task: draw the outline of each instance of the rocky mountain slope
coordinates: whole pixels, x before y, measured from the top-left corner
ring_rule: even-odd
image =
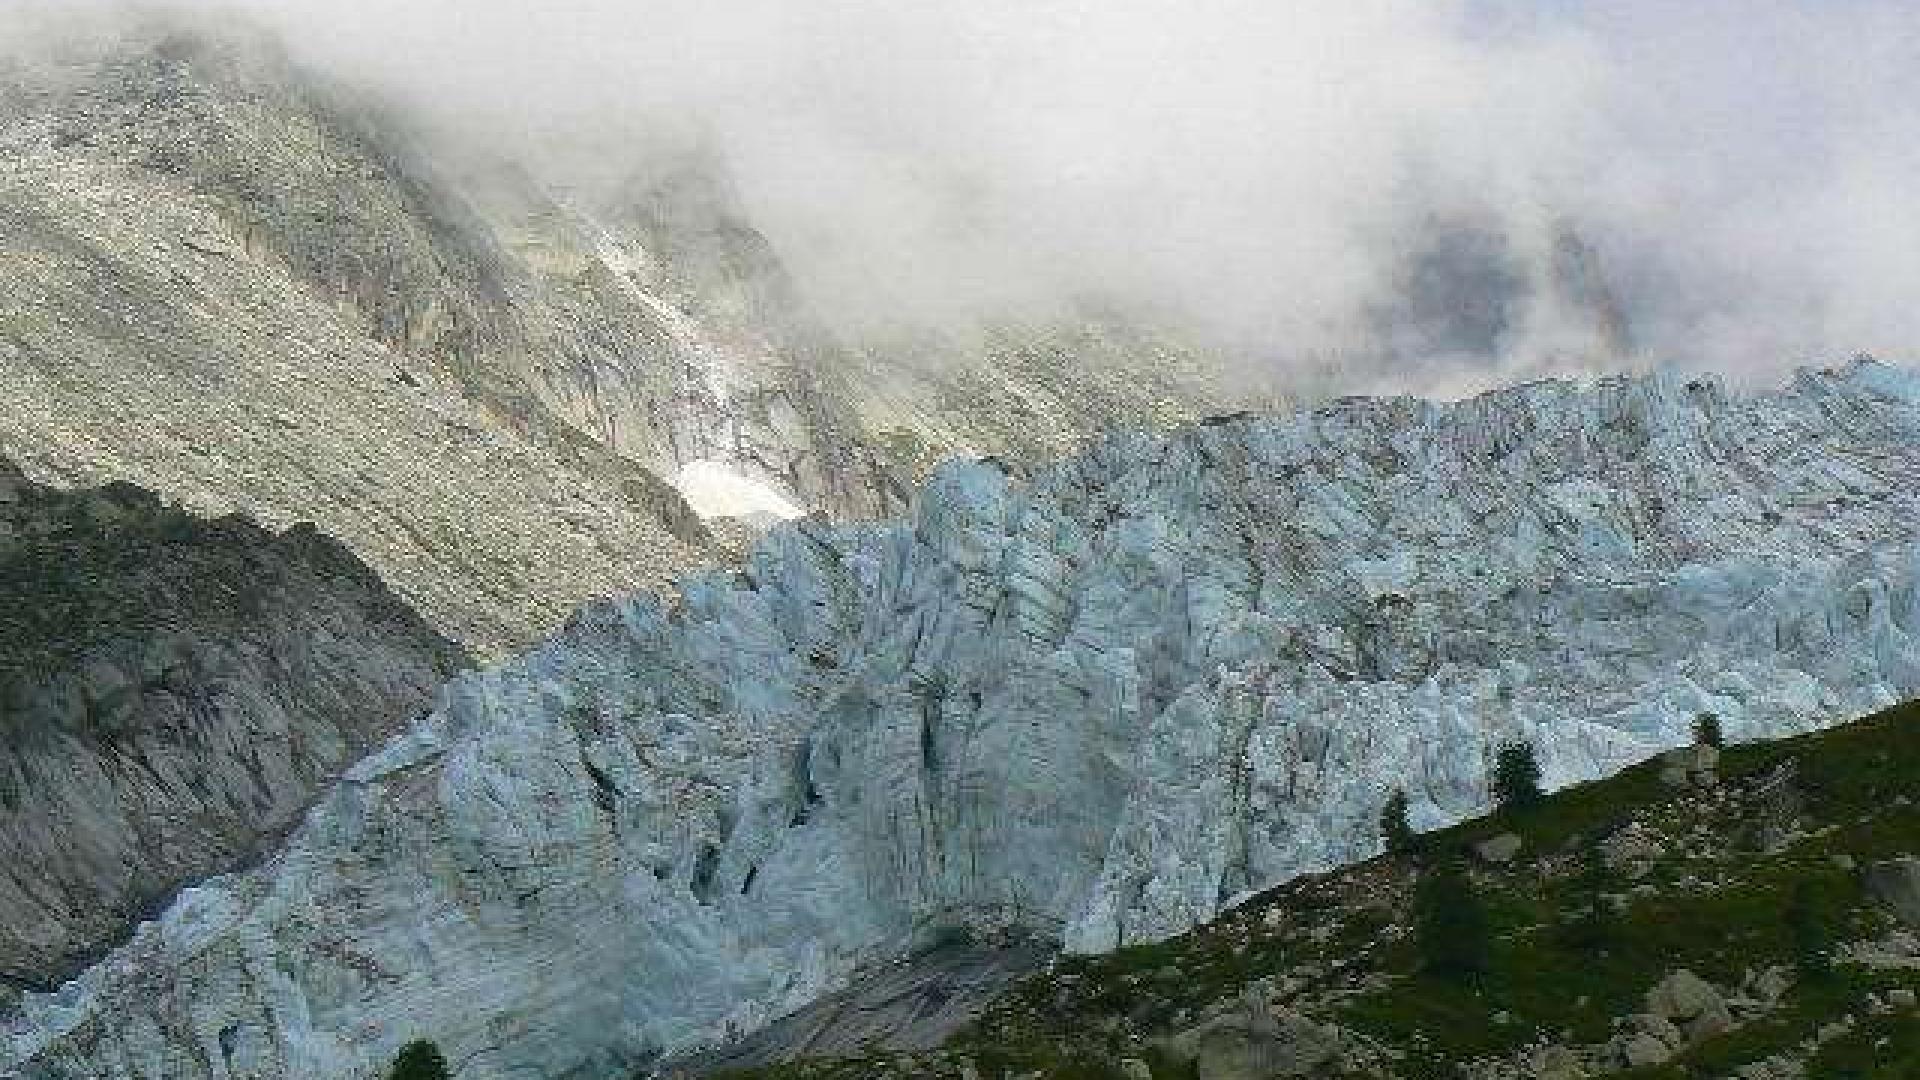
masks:
[[[348,551],[304,526],[275,535],[239,519],[198,520],[127,484],[71,493],[33,485],[0,460],[0,836],[0,978],[9,991],[50,988],[122,940],[136,919],[158,911],[179,886],[240,863],[274,844],[339,771],[397,732],[431,704],[435,687],[465,663],[462,651],[433,632]]]
[[[1505,737],[1536,741],[1553,785],[1605,775],[1687,739],[1694,715],[1712,710],[1735,740],[1797,732],[1920,694],[1920,377],[1864,361],[1754,398],[1671,377],[1535,384],[1459,403],[1355,399],[1297,415],[1119,437],[1020,479],[986,462],[942,469],[899,525],[831,528],[807,521],[773,531],[739,572],[690,577],[671,601],[644,595],[587,606],[548,644],[503,667],[455,680],[432,715],[348,773],[269,863],[189,889],[162,918],[57,994],[29,996],[7,1019],[0,1059],[25,1077],[372,1076],[408,1038],[436,1037],[465,1077],[594,1076],[746,1034],[840,986],[859,968],[956,935],[1020,932],[1088,953],[1165,938],[1212,918],[1244,894],[1373,854],[1375,816],[1388,786],[1404,786],[1423,829],[1485,809],[1489,747]]]
[[[861,1056],[856,1048],[736,1075],[743,1080],[847,1080],[1036,1076],[1109,1080],[1266,1080],[1279,1077],[1404,1077],[1571,1080],[1583,1077],[1896,1078],[1920,1075],[1920,815],[1911,780],[1920,773],[1920,708],[1910,703],[1830,732],[1730,748],[1685,747],[1619,776],[1421,838],[1410,851],[1289,884],[1248,901],[1214,924],[1164,942],[1062,961],[1014,986],[974,1026],[934,1053]],[[1459,865],[1485,918],[1486,968],[1477,974],[1434,971],[1422,916],[1421,887]]]
[[[585,592],[666,580],[666,567],[697,560],[710,542],[670,488],[553,420],[477,351],[474,303],[457,308],[451,281],[476,281],[484,251],[370,125],[252,49],[221,50],[197,38],[133,35],[124,42],[77,41],[58,57],[17,60],[0,75],[0,280],[1,445],[34,478],[70,486],[130,480],[204,513],[238,512],[279,528],[306,519],[350,544],[449,635],[491,651],[539,634]]]
[[[129,479],[205,512],[238,512],[279,526],[306,519],[350,545],[444,632],[490,655],[538,639],[583,598],[667,582],[730,551],[733,517],[762,522],[811,510],[857,518],[899,509],[912,482],[951,451],[1052,455],[1098,428],[1193,419],[1216,398],[1193,352],[1111,320],[861,342],[842,340],[809,315],[773,250],[731,198],[722,166],[696,154],[650,163],[632,181],[586,192],[556,189],[513,162],[435,137],[392,104],[294,63],[275,43],[241,28],[157,17],[90,25],[0,54],[0,446],[37,479],[73,486]]]

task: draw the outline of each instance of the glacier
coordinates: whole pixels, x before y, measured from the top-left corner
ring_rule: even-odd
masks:
[[[1920,385],[1912,369],[1863,360],[1754,394],[1675,374],[1534,383],[1459,402],[1356,398],[1282,417],[1227,417],[1169,434],[1114,434],[1061,462],[1017,476],[992,460],[946,465],[899,523],[830,527],[808,518],[775,527],[737,571],[690,577],[673,600],[641,594],[589,604],[541,648],[448,684],[435,711],[347,774],[269,861],[189,890],[112,955],[54,993],[29,995],[0,1024],[0,1074],[31,1079],[377,1076],[403,1041],[433,1037],[466,1079],[608,1076],[757,1029],[878,963],[957,929],[1025,931],[1088,952],[1179,933],[1261,887],[1372,855],[1379,804],[1402,786],[1423,829],[1483,811],[1491,748],[1505,738],[1533,739],[1553,786],[1601,776],[1688,739],[1694,716],[1711,710],[1735,740],[1802,732],[1920,694]]]

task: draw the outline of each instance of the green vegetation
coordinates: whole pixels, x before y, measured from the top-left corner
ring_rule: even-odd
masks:
[[[1384,804],[1380,817],[1380,832],[1386,852],[1398,854],[1411,850],[1417,840],[1408,820],[1408,800],[1403,790],[1395,789]]]
[[[132,635],[154,625],[164,612],[189,611],[234,622],[257,617],[262,591],[276,580],[261,553],[274,542],[271,534],[230,521],[204,521],[127,485],[73,493],[31,488],[9,510],[7,525],[16,535],[0,548],[0,661],[0,670],[26,671],[51,665],[56,659],[83,656],[103,638]]]
[[[405,1045],[399,1053],[389,1074],[389,1080],[449,1080],[450,1074],[444,1057],[435,1043],[425,1040],[416,1040]]]
[[[1574,954],[1594,958],[1604,957],[1619,941],[1619,921],[1612,909],[1607,892],[1619,884],[1598,851],[1588,854],[1582,861],[1582,868],[1567,882],[1575,904],[1558,924],[1555,942],[1557,946]]]
[[[1720,720],[1717,715],[1711,712],[1702,712],[1696,717],[1693,730],[1694,740],[1697,745],[1708,746],[1718,749],[1724,748],[1724,737]]]
[[[1920,852],[1920,704],[1911,704],[1820,734],[1725,749],[1713,783],[1676,788],[1662,781],[1659,761],[1420,837],[1424,868],[1394,855],[1284,885],[1182,937],[1092,958],[1070,957],[1013,987],[971,1027],[935,1054],[791,1064],[742,1074],[764,1080],[849,1080],[888,1076],[1121,1078],[1124,1058],[1146,1063],[1157,1080],[1195,1075],[1173,1050],[1177,1035],[1259,999],[1337,1027],[1368,1056],[1311,1075],[1454,1079],[1473,1067],[1515,1069],[1545,1041],[1579,1053],[1590,1074],[1657,1080],[1730,1075],[1769,1058],[1794,1061],[1808,1077],[1920,1078],[1920,1011],[1901,1003],[1920,993],[1920,968],[1860,962],[1862,944],[1897,939],[1898,922],[1863,886],[1863,870],[1878,861]],[[1684,1036],[1666,1060],[1629,1069],[1618,1053],[1628,1022],[1649,1009],[1649,993],[1680,969],[1693,972],[1729,1004],[1727,1018]],[[1498,864],[1468,852],[1505,833],[1521,838],[1521,856]]]
[[[1413,900],[1414,935],[1419,951],[1421,973],[1454,982],[1471,982],[1486,974],[1489,965],[1490,945],[1488,918],[1464,869],[1452,860],[1439,861],[1421,871]]]
[[[1541,781],[1542,774],[1533,745],[1526,741],[1516,740],[1503,742],[1499,745],[1492,775],[1492,792],[1495,806],[1503,810],[1524,810],[1541,802],[1544,797]]]
[[[1831,973],[1830,951],[1835,943],[1829,912],[1836,906],[1822,898],[1818,881],[1809,879],[1795,882],[1790,890],[1784,918],[1790,955],[1796,967],[1804,976],[1819,977]]]

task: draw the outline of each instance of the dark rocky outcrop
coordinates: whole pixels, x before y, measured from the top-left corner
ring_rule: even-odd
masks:
[[[47,987],[117,941],[135,919],[160,907],[182,884],[241,865],[293,823],[327,779],[430,705],[437,685],[464,663],[463,652],[430,629],[345,548],[304,525],[276,535],[238,517],[204,521],[127,484],[70,493],[33,485],[0,459],[0,978],[15,989]]]
[[[704,1073],[770,1065],[798,1058],[848,1056],[883,1048],[906,1051],[928,1050],[939,1046],[969,1023],[1013,981],[1041,967],[1050,953],[1044,945],[1029,942],[991,946],[960,941],[931,948],[907,960],[885,964],[856,976],[848,990],[827,996],[734,1044],[666,1067],[664,1073]]]

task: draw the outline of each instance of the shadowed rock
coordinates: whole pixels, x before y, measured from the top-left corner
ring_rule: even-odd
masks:
[[[30,484],[0,459],[0,849],[0,974],[16,987],[46,988],[118,942],[136,917],[155,914],[181,884],[235,867],[274,844],[333,776],[431,705],[436,687],[465,661],[461,650],[436,635],[345,549],[304,526],[276,536],[240,519],[198,520],[129,485],[66,493]]]
[[[883,1050],[912,1051],[934,1048],[970,1021],[1012,981],[1037,969],[1051,952],[1038,944],[995,949],[967,945],[948,945],[853,975],[849,989],[825,997],[720,1050],[670,1064],[664,1071],[698,1073],[769,1065],[804,1058],[833,1058]]]

